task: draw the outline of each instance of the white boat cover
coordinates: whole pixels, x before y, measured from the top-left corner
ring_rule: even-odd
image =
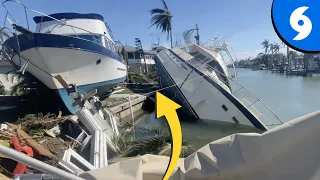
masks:
[[[262,134],[248,133],[231,135],[208,144],[190,156],[184,159],[180,159],[178,167],[170,178],[176,180],[201,179],[232,180],[281,180],[285,179],[296,180],[320,180],[320,163],[319,159],[320,147],[320,111],[318,111],[291,121]],[[124,179],[147,180],[162,179],[168,164],[169,158],[160,156],[150,155],[145,155],[113,164],[103,168],[90,171],[80,175],[81,177],[91,180],[116,179]]]

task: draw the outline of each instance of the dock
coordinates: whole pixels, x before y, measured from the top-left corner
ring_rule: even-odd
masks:
[[[148,97],[143,95],[137,94],[114,94],[108,98],[109,102],[102,102],[106,104],[105,105],[112,113],[118,117],[120,122],[124,118],[131,115],[132,112],[133,113],[135,112],[142,109],[143,105],[147,98]],[[114,101],[118,101],[123,102],[120,104],[112,105],[112,102],[110,102],[110,99],[114,99]],[[130,108],[130,105],[129,98],[130,96],[131,104],[132,108]]]
[[[308,77],[312,77],[312,73],[311,72],[307,72],[303,70],[295,70],[297,69],[289,71],[287,69],[286,74],[288,75],[292,75],[301,76]]]

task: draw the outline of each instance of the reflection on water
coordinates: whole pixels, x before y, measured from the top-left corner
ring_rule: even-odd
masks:
[[[255,95],[265,103],[279,116],[282,121],[288,121],[320,109],[320,98],[319,94],[320,86],[320,76],[310,77],[287,76],[266,71],[254,71],[246,69],[240,69],[238,74],[237,81],[246,88],[253,92]],[[200,120],[196,123],[189,123],[181,122],[183,137],[191,143],[196,150],[202,147],[206,144],[213,141],[232,134],[238,133],[255,132],[260,132],[257,129],[250,127],[240,125],[215,122],[205,122]],[[138,123],[137,127],[147,127],[154,126],[164,128],[168,128],[165,118],[155,119],[155,113],[143,115],[142,120]],[[136,138],[142,137],[145,135],[138,132],[137,131]],[[257,109],[260,109],[257,104]]]

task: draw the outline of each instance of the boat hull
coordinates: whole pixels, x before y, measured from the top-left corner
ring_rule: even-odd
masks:
[[[173,97],[172,94],[166,94],[183,105],[188,107],[184,109],[191,110],[196,114],[199,119],[208,120],[213,120],[246,125],[255,127],[262,130],[267,130],[267,128],[244,106],[228,91],[212,79],[206,76],[200,71],[180,58],[172,50],[166,50],[157,54],[155,61],[159,70],[162,71],[167,71],[170,76],[185,98],[185,99]],[[167,77],[161,77],[161,79],[165,79]],[[174,56],[176,58],[170,58]],[[187,105],[185,105],[187,101]]]
[[[97,88],[100,94],[107,91],[115,85],[124,81],[127,75],[127,70],[125,65],[117,55],[112,52],[108,51],[94,43],[76,38],[57,35],[47,35],[43,36],[36,33],[33,40],[24,38],[24,36],[19,37],[21,59],[17,54],[12,58],[13,62],[19,66],[22,66],[25,62],[29,61],[26,70],[36,77],[49,88],[56,91],[60,95],[69,111],[75,113],[75,108],[71,107],[73,100],[68,95],[66,91],[58,81],[54,77],[59,74],[67,83],[76,85],[80,92],[88,93]],[[14,44],[14,40],[11,40],[11,44]],[[16,46],[8,46],[12,48]],[[43,42],[45,40],[48,42]]]

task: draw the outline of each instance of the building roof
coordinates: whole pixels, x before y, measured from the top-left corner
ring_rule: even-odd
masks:
[[[138,50],[134,47],[126,45],[123,46],[125,48],[125,52],[134,52]],[[116,47],[116,51],[120,50],[121,51],[122,50],[122,46],[117,46]]]
[[[136,52],[137,51],[136,47],[128,46],[129,45],[124,45],[123,47],[125,48],[125,52]],[[152,50],[148,51],[144,50],[144,53],[147,54],[152,54],[152,55],[156,54],[156,52]],[[122,50],[122,46],[117,46],[115,47],[117,48],[115,48],[117,52]]]

